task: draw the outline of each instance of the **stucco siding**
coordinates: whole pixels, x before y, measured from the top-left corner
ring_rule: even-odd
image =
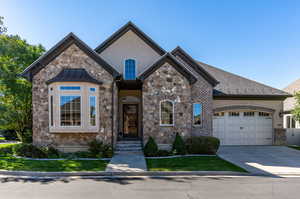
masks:
[[[124,65],[124,61],[129,58],[132,58],[136,60],[137,68],[137,74],[141,73],[144,69],[148,67],[161,56],[156,52],[152,48],[133,32],[130,30],[123,35],[102,52],[101,51],[100,56],[112,66],[120,73],[123,74]]]

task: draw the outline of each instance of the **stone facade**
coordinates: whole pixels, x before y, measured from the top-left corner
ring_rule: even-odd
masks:
[[[33,141],[35,145],[53,145],[59,148],[70,146],[86,146],[88,142],[96,138],[102,140],[107,143],[111,143],[112,139],[112,95],[113,77],[104,69],[74,44],[73,44],[53,60],[33,77],[32,84],[33,122]],[[61,70],[68,68],[83,68],[96,79],[104,83],[99,86],[99,113],[101,122],[100,123],[99,132],[93,133],[77,133],[73,132],[67,133],[61,133],[49,132],[48,91],[48,86],[46,81],[56,76]]]
[[[212,106],[211,87],[207,87],[211,90],[204,89],[206,83],[201,88],[201,83],[191,86],[186,78],[179,73],[174,67],[167,63],[165,63],[148,77],[144,82],[142,94],[143,94],[143,134],[144,144],[151,135],[159,144],[172,144],[176,132],[180,133],[184,137],[188,137],[192,135],[192,102],[197,102],[204,103],[204,107],[210,108]],[[174,101],[174,126],[160,126],[160,120],[159,110],[160,108],[160,101],[166,99]],[[199,129],[194,129],[193,134],[197,135],[204,134],[211,134],[211,112],[209,112],[204,115],[209,118],[205,118],[208,122],[204,121],[203,128],[205,130]],[[201,97],[201,93],[205,93],[209,95],[203,98]],[[196,93],[196,89],[200,89],[200,93]]]
[[[280,128],[275,128],[274,131],[274,145],[286,145],[287,143],[286,129]]]

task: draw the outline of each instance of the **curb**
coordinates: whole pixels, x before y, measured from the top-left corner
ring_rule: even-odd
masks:
[[[167,172],[158,172],[154,171],[138,172],[107,172],[103,171],[95,172],[42,172],[20,171],[8,171],[1,170],[0,175],[17,176],[22,177],[20,176],[35,177],[65,177],[86,176],[100,176],[105,177],[105,176],[109,177],[118,176],[120,177],[125,176],[123,177],[130,176],[150,176],[154,177],[154,176],[158,177],[169,176],[212,176],[210,175],[219,176],[256,176],[258,175],[247,173],[242,172],[224,171],[189,171]]]

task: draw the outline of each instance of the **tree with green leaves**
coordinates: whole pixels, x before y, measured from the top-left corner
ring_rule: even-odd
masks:
[[[0,34],[4,34],[7,30],[8,29],[4,26],[3,19],[5,18],[0,16]]]
[[[294,110],[292,111],[293,117],[295,120],[300,121],[300,91],[296,92],[294,95],[295,100],[296,98],[296,104]]]
[[[25,141],[25,136],[31,129],[32,120],[31,119],[31,83],[19,76],[22,71],[40,56],[45,50],[43,46],[39,45],[31,45],[26,42],[26,40],[22,39],[17,35],[0,34],[0,130],[15,130],[20,140]],[[4,18],[0,18],[0,20]]]

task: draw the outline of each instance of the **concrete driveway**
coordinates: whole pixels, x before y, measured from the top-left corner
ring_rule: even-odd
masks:
[[[283,146],[221,146],[217,154],[222,158],[235,164],[241,167],[254,174],[262,174],[283,176],[284,175],[300,175],[300,151]]]

